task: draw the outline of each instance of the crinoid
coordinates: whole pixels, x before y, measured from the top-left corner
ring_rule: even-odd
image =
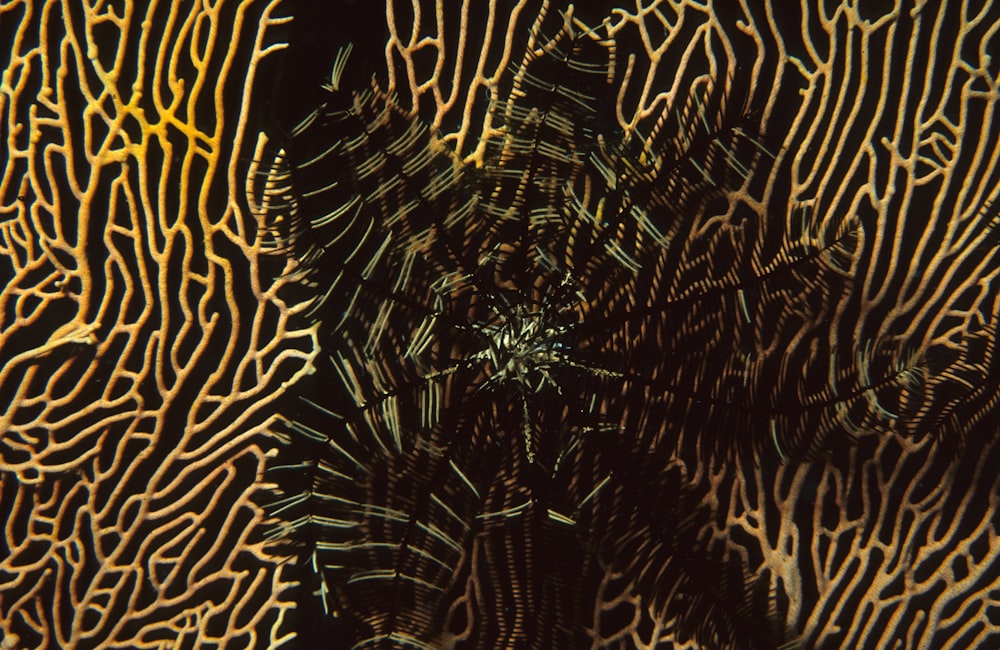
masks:
[[[836,350],[827,339],[829,319],[849,313],[853,278],[865,227],[855,216],[814,224],[807,208],[766,205],[753,199],[755,177],[771,163],[763,127],[739,78],[697,85],[643,137],[613,128],[612,51],[589,29],[567,17],[524,66],[513,69],[494,109],[503,123],[487,140],[482,167],[463,165],[423,124],[373,87],[357,91],[339,88],[347,54],[338,57],[326,102],[300,123],[274,171],[273,219],[300,263],[300,282],[317,296],[313,309],[330,364],[319,373],[333,382],[286,424],[305,484],[273,508],[288,521],[275,536],[290,539],[311,567],[325,610],[347,623],[352,647],[585,647],[608,632],[593,603],[610,573],[621,575],[676,626],[675,636],[721,647],[775,647],[782,641],[772,586],[758,583],[724,547],[698,535],[710,513],[679,451],[683,441],[707,458],[756,453],[800,457],[820,451],[833,435],[922,422],[928,398],[928,355],[906,356],[877,339],[859,349]]]

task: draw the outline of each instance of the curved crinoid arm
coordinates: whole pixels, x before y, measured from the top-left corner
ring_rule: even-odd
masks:
[[[243,198],[248,162],[254,155],[249,98],[280,46],[275,35],[284,22],[274,3],[253,1],[129,3],[69,3],[29,0],[0,5],[0,113],[4,160],[0,168],[0,541],[0,645],[13,648],[140,647],[150,644],[268,647],[290,639],[284,619],[293,605],[276,559],[266,554],[257,536],[266,515],[254,499],[271,443],[265,437],[276,398],[308,372],[315,354],[315,332],[292,321],[304,307],[279,298],[281,263],[264,258],[256,223]]]
[[[994,4],[969,13],[959,3],[939,3],[911,13],[838,5],[829,14],[801,4],[793,28],[776,30],[793,58],[792,80],[802,79],[805,91],[792,128],[783,137],[793,159],[792,191],[813,213],[849,215],[860,222],[863,243],[854,257],[853,290],[826,327],[838,346],[836,378],[860,388],[858,405],[874,416],[863,428],[845,427],[859,435],[856,445],[837,445],[808,462],[769,463],[766,453],[705,475],[714,484],[710,502],[722,505],[713,535],[727,538],[788,597],[787,622],[799,632],[800,647],[872,647],[899,642],[904,647],[965,647],[997,644],[996,478],[988,468],[997,461],[997,360],[994,345],[998,310],[995,230],[998,150],[995,85],[997,61],[981,56],[994,41],[1000,14]],[[864,39],[869,48],[844,47],[852,39]],[[948,23],[953,28],[938,33],[927,26]],[[968,74],[940,74],[949,69],[969,70]],[[899,379],[879,384],[878,376]],[[784,148],[771,146],[781,160]]]
[[[908,639],[903,647],[962,647],[967,644],[989,647],[997,638],[1000,532],[996,515],[996,496],[1000,487],[994,467],[1000,458],[1000,442],[995,419],[999,393],[994,389],[975,389],[956,410],[964,419],[947,423],[942,435],[917,438],[896,434],[862,438],[856,445],[838,448],[811,462],[772,464],[758,458],[741,460],[737,471],[718,472],[705,502],[723,505],[708,535],[733,541],[732,550],[747,558],[757,580],[771,583],[788,603],[784,616],[798,647],[868,647],[892,639]],[[995,386],[1000,377],[998,358],[984,350],[980,386]],[[951,436],[965,438],[965,446],[956,452]]]

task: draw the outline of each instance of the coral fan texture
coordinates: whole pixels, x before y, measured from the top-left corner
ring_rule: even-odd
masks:
[[[623,0],[616,2],[386,0],[377,20],[350,25],[354,45],[329,39],[322,75],[283,73],[316,90],[317,103],[292,107],[300,126],[283,132],[261,119],[287,39],[328,26],[288,22],[299,7],[276,0],[155,1],[0,0],[0,619],[0,648],[191,647],[987,648],[1000,646],[1000,444],[996,331],[1000,308],[1000,5],[995,1]]]
[[[2,164],[0,175],[0,490],[2,518],[0,549],[0,634],[3,648],[270,646],[289,638],[281,623],[290,607],[287,583],[252,535],[266,515],[251,499],[260,486],[266,455],[260,440],[274,417],[276,398],[310,366],[315,350],[313,331],[292,324],[295,307],[276,296],[283,281],[265,267],[258,228],[245,200],[247,169],[259,136],[247,128],[256,69],[278,49],[267,33],[280,23],[277,2],[141,3],[18,0],[0,3]]]

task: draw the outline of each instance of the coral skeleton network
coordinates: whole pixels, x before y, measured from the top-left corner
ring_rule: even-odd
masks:
[[[677,0],[560,1],[310,0],[0,0],[0,536],[0,648],[530,648],[653,649],[1000,648],[1000,360],[995,353],[1000,298],[1000,2]]]

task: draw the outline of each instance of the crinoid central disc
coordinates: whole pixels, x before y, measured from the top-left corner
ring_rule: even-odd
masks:
[[[502,381],[515,381],[523,390],[538,391],[545,384],[556,386],[548,369],[564,359],[566,345],[561,341],[566,328],[545,321],[544,315],[539,311],[530,311],[522,305],[518,305],[514,312],[504,317],[500,324],[488,326],[479,331],[486,336],[487,347],[475,356],[488,362],[494,370],[487,383]]]
[[[531,290],[518,290],[508,284],[503,289],[487,279],[494,275],[492,268],[448,282],[433,283],[431,303],[437,307],[411,330],[411,343],[406,354],[422,371],[422,380],[455,395],[465,395],[472,411],[487,411],[498,415],[506,412],[517,421],[509,423],[522,434],[528,462],[535,462],[535,433],[545,427],[539,422],[540,412],[564,411],[586,391],[579,379],[585,377],[596,378],[618,375],[585,355],[588,342],[579,329],[586,326],[586,298],[568,273],[551,273],[529,262],[526,269],[535,280]]]
[[[485,386],[499,382],[515,382],[522,390],[537,391],[545,384],[556,386],[548,369],[563,360],[565,345],[562,341],[566,326],[546,322],[543,314],[539,311],[532,312],[522,305],[518,305],[513,313],[501,315],[499,323],[482,327],[479,331],[487,346],[474,356],[487,365],[487,380]]]
[[[485,380],[481,388],[492,388],[500,384],[512,385],[522,392],[537,393],[547,387],[561,392],[552,370],[562,364],[570,365],[574,363],[570,357],[572,329],[579,323],[566,304],[553,297],[536,304],[525,300],[519,295],[512,298],[502,295],[498,305],[493,306],[491,317],[487,322],[474,324],[472,328],[481,347],[471,355],[470,360],[481,364]]]

